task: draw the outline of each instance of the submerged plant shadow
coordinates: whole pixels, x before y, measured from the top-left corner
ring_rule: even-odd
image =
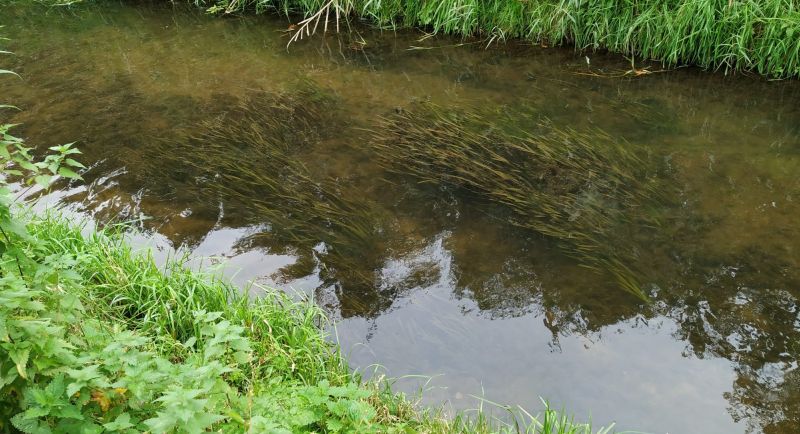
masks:
[[[222,115],[201,123],[186,136],[169,142],[165,154],[158,157],[172,160],[169,165],[176,168],[173,174],[174,185],[203,202],[217,201],[227,214],[236,215],[238,220],[263,226],[264,230],[251,235],[239,243],[267,246],[278,251],[293,250],[301,257],[298,266],[313,268],[315,262],[327,284],[340,283],[353,290],[373,288],[375,281],[373,270],[379,267],[382,234],[378,207],[358,194],[345,191],[351,188],[346,179],[315,175],[303,162],[301,155],[315,152],[316,144],[342,120],[336,118],[335,99],[307,82],[293,93],[256,92]]]
[[[420,183],[451,186],[473,195],[477,199],[500,205],[510,211],[508,223],[557,240],[566,253],[576,258],[584,267],[612,275],[621,287],[644,300],[647,296],[638,277],[643,272],[634,268],[638,253],[634,230],[660,225],[655,209],[671,195],[669,186],[664,184],[659,165],[651,156],[598,130],[582,132],[540,121],[531,129],[524,129],[518,117],[491,122],[481,113],[450,113],[434,104],[420,103],[408,110],[402,110],[384,119],[373,135],[373,143],[381,164],[389,171],[397,175],[410,177]]]

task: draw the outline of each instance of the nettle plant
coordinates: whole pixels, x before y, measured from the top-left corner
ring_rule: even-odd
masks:
[[[196,348],[194,342],[186,342],[186,357],[178,363],[165,359],[157,353],[153,340],[109,323],[95,320],[88,316],[81,302],[82,279],[73,269],[83,258],[60,254],[46,254],[35,238],[30,235],[16,207],[19,201],[9,186],[12,179],[18,185],[48,189],[58,178],[81,179],[76,171],[84,167],[71,157],[79,152],[71,144],[51,147],[47,156],[37,159],[23,140],[10,134],[11,125],[1,125],[0,130],[0,432],[51,433],[150,432],[202,432],[225,417],[215,412],[233,391],[224,378],[250,356],[250,343],[242,336],[243,328],[220,319],[220,313],[196,312],[196,325],[204,338],[202,348]]]
[[[157,355],[152,339],[88,318],[80,300],[82,279],[72,270],[82,258],[56,254],[45,255],[13,209],[15,200],[7,180],[18,179],[25,185],[47,188],[59,177],[80,179],[75,170],[84,167],[70,156],[79,152],[70,145],[51,147],[50,154],[37,161],[22,140],[9,134],[10,124],[0,127],[0,157],[2,177],[0,184],[0,274],[0,430],[11,433],[14,429],[27,433],[173,432],[202,432],[224,417],[211,411],[233,391],[223,377],[235,369],[230,365],[246,361],[250,353],[250,343],[242,336],[243,328],[221,320],[218,313],[196,312],[196,321],[204,340],[202,350],[194,348],[194,342],[188,342],[185,361],[175,363]]]

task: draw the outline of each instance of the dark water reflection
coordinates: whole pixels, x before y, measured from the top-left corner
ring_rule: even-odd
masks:
[[[636,78],[608,78],[630,68],[623,58],[590,54],[590,62],[570,51],[513,44],[485,49],[479,41],[434,38],[418,41],[419,34],[359,30],[361,36],[329,35],[285,48],[284,20],[265,18],[216,19],[166,6],[105,6],[101,9],[49,10],[18,6],[4,10],[4,31],[17,55],[3,60],[24,79],[0,81],[3,97],[25,109],[20,114],[4,113],[31,142],[46,145],[77,141],[90,168],[84,186],[66,185],[56,194],[64,203],[103,222],[135,219],[150,235],[149,243],[228,259],[237,279],[312,293],[339,321],[336,333],[356,368],[380,362],[390,375],[437,374],[425,399],[433,404],[447,399],[456,407],[477,407],[473,394],[537,409],[539,395],[602,424],[617,420],[620,428],[660,432],[747,432],[791,433],[800,431],[800,315],[800,227],[796,223],[800,191],[800,84],[682,69]],[[580,131],[603,130],[670,168],[661,179],[673,195],[659,210],[661,225],[654,230],[631,223],[627,229],[636,251],[626,253],[643,273],[638,278],[652,302],[646,303],[623,290],[611,276],[586,269],[555,239],[510,225],[509,209],[470,190],[421,183],[381,167],[371,141],[383,118],[425,100],[451,112],[476,113],[489,120],[512,119],[520,129],[533,129],[542,119]],[[403,380],[399,386],[413,389],[415,381]]]

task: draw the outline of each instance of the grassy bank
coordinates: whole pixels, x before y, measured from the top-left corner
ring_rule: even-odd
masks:
[[[655,59],[671,66],[690,64],[712,69],[752,71],[773,77],[795,77],[800,75],[800,4],[795,0],[645,0],[630,1],[610,0],[529,0],[447,0],[435,1],[413,0],[194,0],[195,4],[216,12],[229,13],[239,11],[273,11],[301,13],[310,16],[318,12],[323,24],[326,18],[354,15],[386,27],[404,27],[421,26],[432,31],[466,36],[479,35],[489,39],[519,38],[548,45],[571,45],[581,50],[604,49],[643,59]]]

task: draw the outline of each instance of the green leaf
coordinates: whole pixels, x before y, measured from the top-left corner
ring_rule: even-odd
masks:
[[[71,404],[67,405],[61,406],[53,411],[52,414],[59,417],[64,418],[70,419],[83,420],[84,417],[79,408]]]
[[[107,423],[102,426],[111,431],[120,431],[125,430],[134,426],[130,421],[131,419],[130,414],[126,413],[121,414],[112,422]]]
[[[11,424],[17,429],[24,433],[29,434],[49,434],[53,432],[45,425],[39,423],[36,419],[32,420],[24,418],[24,413],[19,413],[12,418],[11,419]]]
[[[183,428],[187,432],[194,434],[199,434],[207,431],[210,426],[219,421],[224,419],[223,415],[204,413],[194,415],[196,416],[187,421]]]
[[[29,238],[26,226],[21,222],[17,220],[0,220],[0,227],[8,233],[12,233],[22,238]],[[9,251],[11,250],[9,245]]]
[[[337,432],[341,432],[344,427],[344,425],[340,420],[336,419],[330,419],[326,421],[326,425],[329,431],[336,433]]]
[[[62,373],[53,379],[47,386],[45,390],[52,396],[57,397],[62,397],[63,399],[66,390],[64,377]]]
[[[67,391],[68,396],[72,397],[73,396],[83,387],[83,384],[78,382],[74,382],[76,383],[72,383],[68,386]]]
[[[58,170],[58,174],[66,178],[73,179],[82,179],[80,178],[82,177],[72,170],[65,167],[63,167]]]
[[[39,169],[38,167],[29,161],[25,159],[16,159],[15,157],[15,162],[21,167],[32,172],[37,173],[38,173]]]
[[[175,420],[167,416],[162,412],[157,412],[157,417],[145,420],[144,424],[148,426],[152,432],[156,432],[160,433],[169,432],[174,428],[176,424]]]
[[[38,185],[44,188],[48,188],[50,185],[52,180],[52,176],[50,175],[39,175],[34,177],[34,182]]]
[[[66,164],[74,167],[81,168],[87,168],[83,164],[73,159],[69,158],[68,157],[65,161]]]
[[[29,348],[16,348],[8,352],[9,356],[15,364],[17,370],[19,374],[22,378],[27,378],[26,367],[30,352]]]
[[[193,348],[196,342],[196,338],[194,337],[190,337],[190,338],[186,340],[187,341],[183,343],[183,346],[186,348]]]

